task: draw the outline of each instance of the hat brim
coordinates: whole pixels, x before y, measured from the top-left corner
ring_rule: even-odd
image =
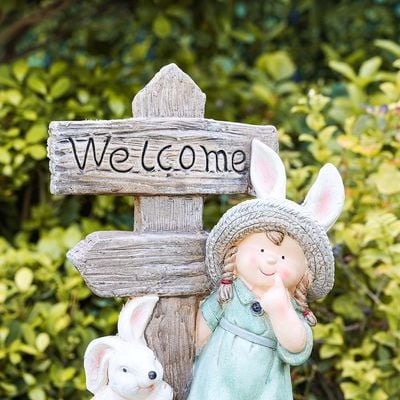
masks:
[[[276,230],[288,235],[297,241],[305,254],[307,264],[313,275],[313,280],[307,294],[309,302],[323,297],[331,291],[334,283],[334,259],[330,243],[325,231],[301,206],[288,200],[277,201],[273,200],[254,199],[242,203],[229,209],[222,217],[209,234],[206,245],[206,266],[213,285],[217,285],[221,276],[225,256],[231,246],[241,240],[249,234],[259,231]]]

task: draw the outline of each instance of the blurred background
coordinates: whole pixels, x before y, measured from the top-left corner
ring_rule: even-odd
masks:
[[[65,260],[65,252],[93,230],[133,229],[132,199],[128,197],[92,196],[70,197],[52,196],[49,192],[49,168],[46,156],[47,126],[53,120],[131,118],[131,99],[163,65],[174,62],[187,72],[207,95],[206,117],[255,124],[274,124],[279,128],[281,155],[288,172],[288,198],[300,202],[322,164],[330,161],[340,169],[346,188],[346,208],[330,234],[336,258],[336,285],[329,297],[311,306],[319,319],[312,358],[304,365],[291,370],[296,400],[335,399],[400,400],[400,58],[400,2],[393,0],[277,0],[271,1],[185,0],[181,1],[117,0],[0,0],[0,399],[89,399],[83,371],[83,353],[90,339],[114,333],[121,300],[102,299],[91,294],[72,265]],[[225,210],[244,198],[219,196],[207,198],[204,217],[206,229],[213,226]]]

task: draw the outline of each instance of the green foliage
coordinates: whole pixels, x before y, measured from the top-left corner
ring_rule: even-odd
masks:
[[[400,398],[400,317],[397,311],[400,300],[399,152],[400,102],[400,10],[395,0],[324,2],[311,1],[285,2],[180,1],[134,2],[96,0],[89,2],[36,0],[32,2],[4,1],[0,5],[0,156],[0,398],[25,399],[87,399],[82,364],[84,349],[92,338],[114,333],[120,301],[100,299],[90,294],[79,274],[65,259],[65,252],[84,236],[96,230],[132,229],[132,199],[107,197],[58,197],[49,195],[49,167],[46,158],[47,125],[54,120],[129,118],[131,99],[164,63],[175,62],[189,73],[207,95],[206,117],[258,124],[276,124],[280,133],[281,155],[288,168],[288,197],[300,202],[322,164],[329,161],[338,166],[345,181],[347,199],[344,213],[330,235],[335,246],[337,269],[335,289],[324,301],[311,305],[318,317],[315,351],[309,363],[292,371],[296,400],[317,399],[396,400]],[[211,196],[206,201],[204,220],[207,228],[212,227],[225,210],[245,197]]]
[[[399,138],[400,116],[400,66],[398,60],[391,71],[380,71],[380,58],[374,57],[362,63],[357,74],[348,64],[336,62],[330,66],[346,78],[344,85],[346,90],[343,95],[335,96],[332,91],[322,88],[328,95],[322,95],[313,90],[309,91],[308,96],[300,99],[293,111],[304,113],[308,131],[300,136],[300,140],[307,143],[309,155],[320,163],[331,161],[339,167],[344,178],[347,198],[343,218],[335,225],[334,234],[338,253],[337,266],[337,283],[335,293],[323,303],[334,314],[329,321],[316,327],[315,335],[320,344],[319,357],[336,371],[345,399],[397,399],[400,394],[399,370],[400,326],[400,315],[396,312],[400,299],[400,243],[400,222],[399,218],[400,202],[400,145]],[[384,47],[391,50],[397,47],[394,43]]]

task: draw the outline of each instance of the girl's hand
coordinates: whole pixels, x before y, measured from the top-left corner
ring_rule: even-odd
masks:
[[[285,314],[294,307],[291,306],[290,296],[287,289],[284,285],[282,280],[278,273],[275,273],[274,278],[274,284],[264,293],[260,299],[260,304],[266,313],[271,316],[275,316]]]

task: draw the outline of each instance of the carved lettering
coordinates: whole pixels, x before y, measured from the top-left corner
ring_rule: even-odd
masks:
[[[240,173],[244,172],[245,171],[245,167],[246,155],[242,150],[237,150],[233,152],[232,157],[232,168],[235,172]],[[236,166],[243,164],[243,166],[241,169]],[[237,155],[240,157],[236,157],[236,161],[235,158],[236,154]]]
[[[193,167],[196,172],[224,173],[228,172],[241,174],[245,172],[246,162],[246,154],[243,150],[237,149],[231,153],[223,149],[207,150],[205,146],[201,145],[194,146],[182,143],[181,148],[171,144],[164,145],[157,150],[157,142],[153,141],[151,150],[149,150],[151,139],[145,140],[142,147],[136,142],[137,150],[129,145],[122,147],[116,147],[114,143],[111,146],[111,136],[107,136],[102,142],[98,143],[91,137],[86,140],[82,151],[78,151],[79,142],[83,140],[67,139],[71,143],[73,156],[80,171],[84,171],[87,166],[94,162],[97,167],[108,168],[113,171],[119,173],[130,173],[139,174],[142,172],[191,170]],[[134,153],[140,155],[139,169],[134,165],[135,161]],[[204,152],[204,158],[200,155]],[[93,161],[90,155],[92,153]]]
[[[157,159],[158,164],[162,170],[167,171],[171,170],[172,168],[171,166],[167,167],[162,164],[161,159],[162,153],[169,148],[173,147],[170,145],[166,145],[168,146],[163,147],[158,154]]]
[[[147,139],[144,145],[141,158],[141,162],[142,166],[146,171],[151,172],[155,170],[155,168],[154,166],[150,167],[146,166],[145,163],[145,155],[148,145],[148,141]]]
[[[188,170],[189,169],[194,165],[196,157],[195,156],[195,152],[193,148],[187,145],[183,147],[180,153],[179,160],[180,166],[184,169]],[[192,160],[190,164],[191,165],[184,165],[183,162],[184,153],[186,149],[189,149],[191,152],[192,156]]]
[[[85,169],[87,161],[90,146],[92,149],[93,157],[96,164],[98,168],[102,164],[104,156],[106,152],[108,146],[111,139],[111,136],[107,136],[104,145],[99,161],[97,158],[95,146],[94,141],[92,137],[88,140],[83,158],[83,162],[81,163],[78,157],[77,150],[74,140],[72,138],[68,138],[72,146],[72,148],[75,160],[78,166],[81,171]]]
[[[203,146],[201,146],[205,154],[206,164],[206,172],[210,172],[209,163],[209,157],[210,155],[214,155],[215,159],[215,172],[226,172],[228,171],[228,167],[227,156],[224,150],[213,151],[207,151],[207,149]],[[219,162],[220,158],[219,159],[220,154],[223,158],[223,169],[220,168]]]
[[[126,168],[125,169],[117,168],[115,164],[121,164],[127,161],[129,157],[129,151],[125,148],[117,148],[117,149],[113,151],[110,155],[109,161],[111,167],[114,171],[122,173],[126,173],[132,170],[132,167]],[[124,157],[114,161],[114,156],[117,157]],[[118,152],[123,153],[123,155],[119,154],[118,153]]]

